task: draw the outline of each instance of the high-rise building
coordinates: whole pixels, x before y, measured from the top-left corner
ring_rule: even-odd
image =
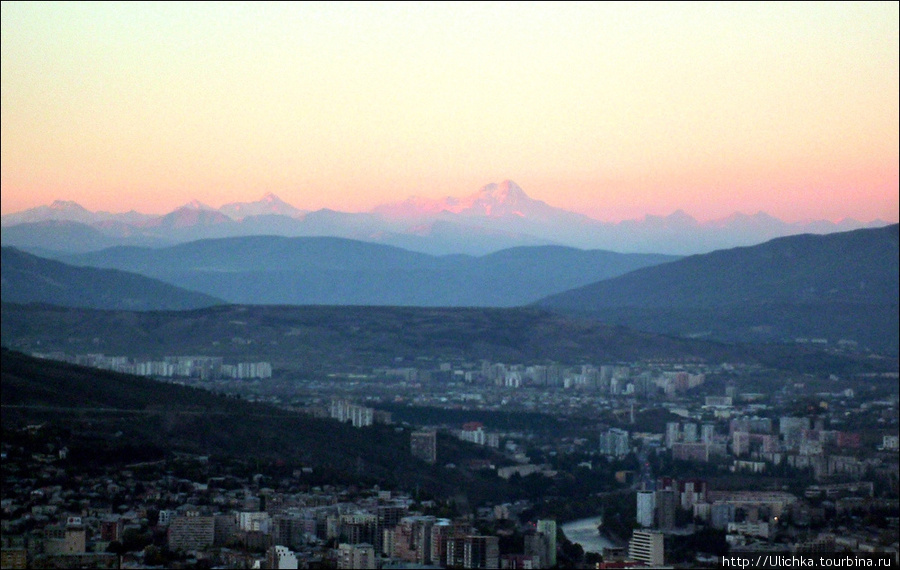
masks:
[[[675,443],[681,442],[681,425],[677,422],[668,422],[666,428],[666,438],[665,442],[667,448],[671,448]]]
[[[286,546],[276,545],[269,548],[266,553],[266,567],[273,569],[296,570],[298,567],[298,560],[294,553],[290,551]]]
[[[374,546],[368,544],[362,544],[352,545],[341,543],[338,547],[337,567],[339,570],[348,569],[356,569],[377,568],[377,563]]]
[[[406,516],[407,512],[407,507],[396,505],[383,505],[376,508],[377,525],[375,535],[375,546],[376,552],[381,553],[390,552],[384,540],[385,536],[393,537],[392,531],[399,523],[402,517]]]
[[[732,433],[732,453],[736,456],[741,456],[746,454],[749,452],[750,444],[750,433],[737,431]]]
[[[430,464],[436,463],[436,432],[433,430],[421,430],[412,432],[411,437],[411,454],[415,457],[420,459]]]
[[[168,530],[168,545],[170,550],[179,551],[201,550],[213,545],[215,534],[215,519],[211,516],[180,516],[171,520]]]
[[[660,566],[664,564],[664,537],[662,533],[635,530],[629,543],[629,558],[634,561],[643,562],[650,566]]]
[[[437,519],[431,529],[431,537],[430,541],[431,547],[431,564],[445,567],[453,565],[448,560],[448,543],[457,537],[465,536],[471,532],[471,528],[466,523],[453,523],[448,519]]]
[[[714,529],[723,530],[727,528],[728,523],[735,521],[735,506],[732,504],[718,502],[711,505],[710,510],[710,524]]]
[[[547,560],[549,547],[547,538],[544,534],[536,532],[529,532],[524,535],[524,552],[525,556],[532,560],[536,561],[535,568],[542,568],[549,567]]]
[[[655,499],[656,503],[657,523],[658,528],[667,530],[675,528],[676,524],[676,510],[678,503],[678,499],[676,491],[672,489],[656,491]]]
[[[486,433],[484,430],[483,424],[479,422],[468,422],[464,424],[459,436],[461,440],[466,441],[480,445],[486,445]]]
[[[805,417],[792,417],[786,416],[779,419],[779,432],[787,449],[795,449],[800,447],[803,439],[803,434],[805,430],[809,430],[810,426],[810,419]]]
[[[409,516],[402,519],[393,531],[391,556],[404,561],[423,565],[432,564],[432,529],[437,521],[434,516]]]
[[[701,442],[709,444],[714,443],[715,439],[715,425],[711,423],[703,423],[701,430]]]
[[[637,494],[637,523],[646,528],[654,527],[654,520],[656,503],[654,491],[639,491]]]
[[[603,455],[615,457],[624,457],[630,452],[629,434],[627,431],[617,428],[612,428],[605,432],[600,434],[600,441],[599,450]]]
[[[689,443],[695,443],[698,439],[698,428],[697,424],[692,422],[688,422],[683,424],[683,429],[682,438],[684,442]]]
[[[557,532],[557,528],[556,521],[552,519],[539,519],[537,523],[536,529],[538,533],[544,536],[547,543],[547,555],[546,562],[549,567],[555,567],[557,562],[557,548],[556,544]]]
[[[679,482],[680,500],[681,508],[687,510],[692,510],[694,504],[698,503],[705,502],[707,497],[707,484],[704,480],[694,479],[684,480]]]
[[[329,413],[331,418],[336,419],[342,423],[349,422],[355,427],[362,427],[371,426],[374,422],[375,409],[357,405],[345,400],[332,400]]]
[[[463,562],[463,568],[482,569],[499,569],[499,538],[496,536],[467,536],[464,543]]]

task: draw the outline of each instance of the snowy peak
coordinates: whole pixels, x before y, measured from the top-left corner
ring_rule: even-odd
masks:
[[[218,211],[208,207],[202,207],[204,204],[197,203],[201,207],[193,206],[193,202],[165,215],[145,222],[140,226],[148,228],[158,228],[171,229],[188,228],[194,226],[204,226],[231,222],[232,220]]]
[[[218,211],[232,219],[238,221],[251,216],[268,215],[276,215],[294,217],[302,216],[304,212],[296,208],[285,202],[273,193],[270,192],[265,194],[258,200],[254,202],[236,202],[223,205]]]
[[[522,217],[528,217],[529,212],[538,202],[531,199],[514,181],[506,180],[498,184],[494,183],[486,185],[475,195],[469,197],[465,201],[465,207],[457,213],[481,214],[489,217],[508,216],[512,215]]]
[[[75,201],[56,200],[50,204],[49,209],[59,212],[68,212],[89,213],[89,211]]]
[[[488,184],[481,189],[479,193],[479,197],[486,200],[490,200],[496,203],[526,202],[531,200],[520,186],[510,180],[506,180],[498,184],[494,183]]]
[[[518,184],[510,180],[505,180],[499,183],[490,183],[485,185],[477,192],[467,197],[470,199],[475,198],[493,201],[497,203],[501,203],[511,201],[530,201],[532,200]]]
[[[535,210],[547,205],[542,202],[532,200],[514,181],[506,180],[498,184],[494,183],[486,185],[477,193],[463,199],[454,213],[492,217],[506,217],[510,216],[525,217],[533,217],[540,214]]]
[[[45,221],[69,221],[83,223],[91,223],[98,220],[98,216],[73,201],[56,200],[49,205],[40,206],[16,213],[4,215],[2,219],[2,226],[8,226],[23,223],[31,223]]]
[[[402,202],[387,204],[377,207],[372,211],[391,217],[414,217],[431,216],[443,213],[448,213],[466,216],[497,218],[507,218],[511,217],[533,219],[545,218],[556,209],[541,201],[530,198],[521,187],[511,180],[504,180],[503,182],[487,184],[475,193],[461,197],[446,197],[442,199],[432,199],[414,196]]]
[[[196,199],[192,199],[191,201],[175,210],[189,209],[187,210],[207,210],[211,211],[215,209],[203,203]]]

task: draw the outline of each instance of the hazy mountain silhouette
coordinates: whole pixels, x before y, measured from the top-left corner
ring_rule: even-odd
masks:
[[[825,233],[886,225],[880,221],[864,223],[849,219],[836,223],[824,220],[789,224],[762,212],[752,215],[737,213],[717,221],[700,222],[681,210],[666,216],[649,216],[610,224],[530,198],[514,181],[507,181],[492,183],[469,195],[436,199],[417,197],[375,207],[371,212],[349,213],[323,209],[313,212],[299,210],[270,193],[253,202],[233,202],[216,210],[195,200],[164,216],[148,216],[132,212],[125,214],[93,213],[72,202],[60,202],[1,217],[4,241],[8,228],[31,221],[64,220],[86,224],[116,239],[143,237],[170,243],[217,237],[263,235],[340,237],[398,246],[434,254],[468,253],[476,256],[520,245],[564,245],[578,248],[682,255],[758,243],[777,237],[805,233]],[[33,228],[20,228],[15,246],[31,251],[43,251],[43,236],[28,237]],[[84,251],[84,247],[74,243],[59,251],[66,252]]]
[[[72,263],[137,272],[186,288],[203,292],[236,303],[269,304],[323,304],[449,306],[515,306],[532,302],[551,293],[673,259],[669,256],[645,254],[621,254],[599,250],[586,251],[556,246],[515,248],[480,257],[462,255],[434,256],[390,246],[338,238],[288,238],[273,236],[254,236],[198,241],[162,248],[120,247],[64,258]]]
[[[530,198],[521,187],[511,180],[506,180],[500,183],[492,183],[483,187],[476,193],[459,198],[451,197],[436,200],[420,197],[411,197],[404,201],[378,206],[372,211],[392,218],[410,218],[423,217],[441,214],[456,214],[462,217],[484,217],[496,219],[511,218],[546,221],[561,217],[591,220],[587,216],[552,207],[542,201]]]
[[[140,275],[112,269],[101,269],[73,266],[29,254],[10,247],[2,247],[2,297],[4,302],[27,303],[45,303],[64,306],[106,309],[153,310],[189,309],[221,304],[222,300],[200,293],[190,291]]]
[[[267,193],[256,202],[235,202],[226,204],[219,208],[219,212],[235,220],[239,221],[251,216],[276,216],[299,217],[306,213],[288,204],[272,193]]]
[[[890,226],[824,235],[801,235],[775,239],[757,246],[737,248],[688,257],[633,272],[549,297],[539,302],[539,306],[578,313],[650,330],[742,338],[755,337],[769,340],[808,336],[865,341],[867,345],[897,348],[897,309],[900,284],[898,277],[898,224]]]
[[[83,253],[121,245],[152,246],[171,245],[172,242],[138,233],[134,235],[129,235],[132,226],[112,221],[99,222],[94,226],[66,220],[44,220],[44,221],[24,223],[2,228],[2,242],[4,246],[15,247],[45,257],[61,252]]]
[[[46,206],[40,206],[23,211],[2,216],[2,226],[8,226],[25,223],[41,222],[51,220],[76,222],[88,224],[113,220],[131,224],[138,224],[157,216],[139,213],[133,210],[125,213],[95,212],[90,211],[74,201],[57,200]]]

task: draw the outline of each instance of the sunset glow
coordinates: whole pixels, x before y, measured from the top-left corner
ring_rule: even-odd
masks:
[[[2,3],[2,214],[61,200],[75,200],[90,210],[166,212],[194,198],[211,205],[253,200],[270,191],[298,208],[361,211],[410,196],[468,195],[489,182],[512,178],[533,198],[608,221],[683,210],[702,220],[762,210],[790,222],[812,218],[898,221],[900,15],[897,3],[396,3]]]

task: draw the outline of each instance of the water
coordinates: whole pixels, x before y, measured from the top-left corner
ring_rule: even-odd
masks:
[[[561,528],[565,535],[570,541],[581,545],[585,552],[589,552],[602,553],[603,548],[616,547],[617,545],[598,532],[597,526],[602,521],[602,517],[598,516],[596,517],[582,519],[563,524]]]

